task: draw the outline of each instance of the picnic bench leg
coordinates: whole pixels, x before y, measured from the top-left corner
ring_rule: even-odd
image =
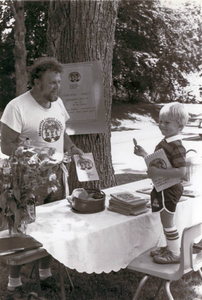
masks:
[[[35,270],[35,265],[34,263],[30,274],[30,280],[32,278],[34,270]]]
[[[74,289],[75,288],[71,279],[71,277],[68,271],[68,269],[69,268],[65,267],[65,270],[70,282],[72,289],[73,291]]]
[[[60,282],[61,296],[61,300],[66,300],[65,293],[64,280],[63,265],[59,262],[58,261],[59,266]]]
[[[39,260],[36,260],[35,263],[35,267],[34,265],[35,269],[36,282],[37,286],[37,291],[39,298],[41,295],[41,286],[40,282],[39,269]]]

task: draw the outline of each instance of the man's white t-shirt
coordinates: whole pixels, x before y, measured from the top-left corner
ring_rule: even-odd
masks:
[[[34,99],[29,91],[12,100],[8,104],[5,109],[2,116],[1,121],[3,123],[15,131],[19,133],[19,137],[17,142],[19,143],[29,138],[31,145],[37,148],[49,147],[57,149],[55,152],[64,153],[64,134],[66,126],[66,121],[70,118],[61,99],[59,98],[54,102],[51,103],[51,107],[47,109],[38,104],[38,102]]]

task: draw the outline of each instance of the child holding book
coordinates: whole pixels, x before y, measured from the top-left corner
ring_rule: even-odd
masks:
[[[167,169],[158,168],[153,166],[148,168],[148,176],[152,179],[162,176],[173,178],[180,178],[186,175],[186,151],[182,144],[179,134],[187,123],[189,118],[189,114],[186,111],[183,105],[177,102],[173,102],[162,107],[159,114],[159,129],[165,138],[156,146],[155,151],[163,148],[173,168]],[[166,239],[167,243],[167,246],[158,248],[150,253],[153,258],[154,262],[161,264],[180,263],[180,243],[179,234],[174,222],[174,217],[177,204],[183,192],[183,188],[180,182],[174,185],[159,192],[158,193],[154,187],[151,193],[151,200],[152,212],[160,212],[161,221]],[[140,146],[134,141],[135,145],[134,149],[134,153],[139,156],[145,157],[149,154]]]

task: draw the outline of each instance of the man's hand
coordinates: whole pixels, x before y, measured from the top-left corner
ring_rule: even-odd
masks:
[[[71,140],[68,134],[66,133],[68,132],[65,132],[64,137],[64,152],[68,152],[70,155],[74,155],[78,154],[81,158],[83,156],[84,152],[80,149],[76,147],[76,146]]]
[[[82,157],[84,154],[84,152],[80,149],[74,145],[74,146],[71,147],[71,154],[74,155],[79,155],[82,159]]]

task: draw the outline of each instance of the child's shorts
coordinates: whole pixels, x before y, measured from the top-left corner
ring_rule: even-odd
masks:
[[[183,188],[181,184],[180,183],[175,185],[160,192],[157,192],[155,188],[152,190],[151,195],[151,202],[152,212],[157,212],[162,210],[165,209],[170,212],[173,213],[175,212],[177,203],[178,203],[183,192]]]

